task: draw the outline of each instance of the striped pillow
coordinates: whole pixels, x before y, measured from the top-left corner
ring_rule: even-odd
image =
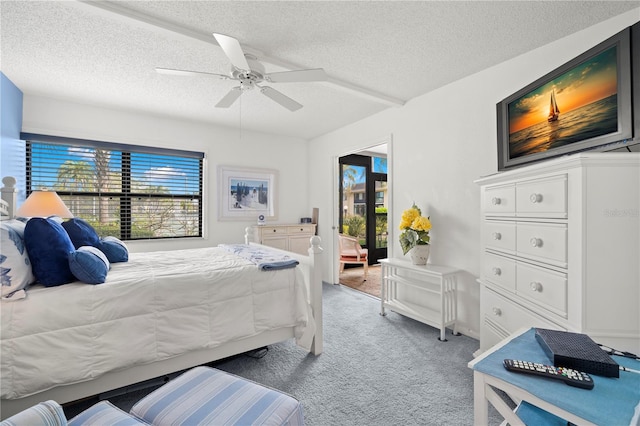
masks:
[[[176,425],[280,425],[295,426],[304,424],[302,405],[290,396],[227,373],[207,367],[195,367],[148,395],[133,406],[130,412],[147,423],[159,425],[171,424]]]
[[[130,426],[134,426],[145,425],[140,420],[116,407],[107,401],[101,401],[82,412],[69,421],[69,426],[92,425],[107,425]]]
[[[22,426],[26,425],[33,426],[64,426],[68,424],[62,408],[58,403],[52,400],[48,400],[37,404],[6,419],[0,423],[0,426]]]

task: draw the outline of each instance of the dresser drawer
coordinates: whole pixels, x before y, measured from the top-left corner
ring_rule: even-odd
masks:
[[[267,237],[270,235],[278,235],[276,234],[286,235],[287,233],[287,228],[285,227],[277,227],[261,226],[260,229],[263,237]]]
[[[566,224],[543,223],[532,223],[518,222],[516,226],[516,248],[518,255],[563,267],[567,267],[567,228]]]
[[[518,262],[516,265],[516,294],[552,312],[565,318],[567,317],[567,275],[565,274],[534,266]]]
[[[484,224],[484,239],[485,247],[489,249],[497,250],[509,253],[515,253],[516,247],[516,224],[513,222],[504,222],[487,220]]]
[[[527,217],[567,218],[567,175],[561,175],[552,177],[521,182],[516,185],[516,212],[518,217]]]
[[[481,319],[484,323],[493,324],[493,328],[501,329],[510,334],[524,327],[538,327],[556,329],[562,329],[562,328],[531,311],[500,295],[494,292],[490,288],[483,287],[481,296],[482,298],[482,306]]]
[[[482,203],[483,209],[486,215],[513,215],[515,212],[516,203],[515,192],[515,184],[510,184],[506,185],[493,186],[485,188],[483,192],[483,199]]]
[[[299,234],[311,234],[311,236],[314,232],[314,225],[299,225],[295,226],[288,226],[287,228],[287,232],[292,235]]]
[[[516,288],[516,263],[514,260],[504,257],[487,253],[485,252],[483,262],[483,278],[510,291],[515,292]]]

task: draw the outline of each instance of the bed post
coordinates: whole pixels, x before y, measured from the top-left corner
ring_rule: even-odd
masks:
[[[17,200],[17,189],[15,186],[17,181],[14,177],[10,176],[2,177],[3,187],[0,189],[1,193],[1,199],[8,203],[9,217],[13,218],[15,213]]]
[[[245,230],[244,240],[244,244],[248,244],[247,245],[254,241],[253,235],[253,231],[251,227],[246,227]]]
[[[322,277],[322,254],[323,250],[320,244],[322,239],[318,236],[314,236],[310,238],[310,246],[308,250],[308,261],[306,256],[289,252],[282,251],[297,259],[308,268],[308,287],[310,303],[315,322],[315,333],[310,352],[317,356],[323,352],[323,311],[322,290],[323,286]],[[245,229],[245,244],[258,244],[253,242],[253,232],[250,226]]]
[[[320,246],[321,240],[319,236],[312,236],[310,240],[311,245],[308,251],[311,264],[310,274],[309,278],[310,282],[310,300],[316,325],[315,336],[311,348],[311,352],[315,355],[321,354],[323,350],[323,325],[322,292],[322,271],[321,254],[323,250]]]

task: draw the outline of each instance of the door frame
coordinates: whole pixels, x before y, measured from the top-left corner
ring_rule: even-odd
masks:
[[[380,145],[387,144],[387,169],[388,207],[388,236],[387,257],[392,258],[394,254],[395,229],[392,225],[393,221],[391,220],[393,207],[394,182],[393,177],[393,134],[389,134],[388,136],[374,141],[363,143],[361,147],[336,155],[332,157],[332,166],[333,172],[332,181],[332,185],[334,189],[332,196],[333,201],[332,216],[332,243],[334,256],[332,258],[333,284],[339,284],[339,245],[338,236],[339,232],[340,182],[338,178],[341,169],[339,162],[339,158],[353,154],[358,154]]]

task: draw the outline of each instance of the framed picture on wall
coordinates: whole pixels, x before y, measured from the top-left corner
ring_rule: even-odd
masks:
[[[262,215],[267,220],[276,220],[276,212],[277,170],[224,166],[218,166],[218,202],[219,220],[255,220]]]

